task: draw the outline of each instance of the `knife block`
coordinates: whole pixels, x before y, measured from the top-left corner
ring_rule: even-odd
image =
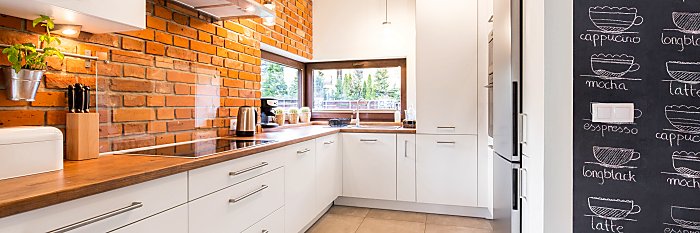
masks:
[[[66,159],[77,161],[98,158],[99,152],[99,113],[68,113],[66,119]]]

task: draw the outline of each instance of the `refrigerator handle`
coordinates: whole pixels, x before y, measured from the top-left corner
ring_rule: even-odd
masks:
[[[518,142],[521,144],[527,144],[527,114],[523,113],[519,113],[521,114],[518,114]]]
[[[527,200],[527,176],[528,174],[527,169],[523,168],[520,168],[519,171],[518,184],[519,182],[518,189],[518,195],[519,199],[526,200]]]

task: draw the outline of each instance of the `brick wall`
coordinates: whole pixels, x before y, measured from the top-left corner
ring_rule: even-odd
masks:
[[[81,33],[78,39],[63,38],[61,48],[65,52],[84,54],[88,49],[91,54],[109,62],[92,62],[89,68],[85,67],[86,60],[67,58],[63,61],[54,58],[50,61],[45,78],[34,102],[14,101],[7,100],[4,89],[0,91],[0,127],[31,125],[48,125],[64,129],[66,109],[65,89],[67,85],[79,82],[97,89],[97,98],[100,116],[100,135],[101,151],[107,151],[184,141],[200,138],[228,135],[228,119],[236,116],[238,107],[245,105],[260,106],[260,43],[265,43],[307,58],[312,57],[312,6],[311,0],[275,0],[278,19],[275,27],[262,26],[260,19],[246,19],[214,22],[211,18],[168,1],[158,0],[147,0],[147,30],[108,34]],[[30,42],[37,43],[40,29],[31,27],[31,21],[7,16],[0,16],[0,43],[9,44]],[[9,65],[3,55],[0,59],[0,65]],[[5,89],[3,80],[0,88]]]

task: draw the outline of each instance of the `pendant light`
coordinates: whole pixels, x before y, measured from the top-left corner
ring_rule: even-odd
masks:
[[[388,21],[388,0],[385,0],[385,19],[383,23],[382,24],[386,26],[391,25],[391,23],[392,22]]]

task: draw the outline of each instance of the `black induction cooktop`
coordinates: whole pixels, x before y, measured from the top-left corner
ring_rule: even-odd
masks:
[[[251,140],[233,139],[219,138],[215,139],[194,141],[189,143],[179,144],[143,150],[130,150],[120,154],[154,156],[175,157],[188,158],[199,158],[219,153],[233,151],[258,146],[269,143],[276,142],[273,140]]]

